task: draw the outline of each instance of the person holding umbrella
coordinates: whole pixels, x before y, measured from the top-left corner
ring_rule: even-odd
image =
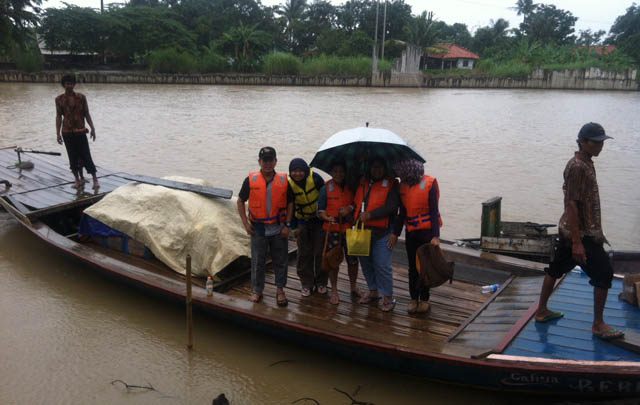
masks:
[[[395,241],[391,238],[394,219],[397,213],[399,204],[398,184],[395,179],[387,175],[387,169],[383,159],[375,158],[371,161],[368,174],[361,179],[354,196],[355,220],[361,220],[366,228],[371,229],[371,241],[370,256],[360,256],[360,262],[368,287],[369,292],[360,299],[360,304],[368,304],[375,303],[382,294],[383,298],[381,310],[388,313],[394,309],[396,302],[393,296],[393,283],[392,250]]]
[[[421,285],[416,263],[416,250],[422,245],[428,243],[439,247],[440,228],[442,224],[438,206],[439,190],[437,180],[433,177],[424,174],[424,167],[421,161],[414,159],[410,159],[398,162],[393,165],[394,171],[401,181],[399,192],[401,201],[400,214],[394,226],[394,232],[390,239],[390,243],[395,244],[405,225],[407,231],[405,244],[409,266],[409,289],[411,300],[408,306],[408,314],[425,313],[429,310],[429,289]]]
[[[331,167],[330,173],[332,177],[320,191],[318,202],[318,216],[321,220],[325,221],[323,225],[324,232],[329,232],[327,243],[327,249],[337,248],[341,241],[346,258],[352,298],[360,298],[361,294],[357,287],[358,261],[357,257],[348,255],[345,232],[352,225],[353,201],[353,193],[346,184],[346,178],[345,163],[341,161],[335,161]],[[338,271],[329,271],[329,279],[331,283],[331,289],[330,304],[339,305],[339,299],[337,283]]]

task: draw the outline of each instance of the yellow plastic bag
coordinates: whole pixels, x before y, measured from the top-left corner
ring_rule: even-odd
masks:
[[[367,229],[364,229],[364,224],[358,220],[352,229],[346,229],[346,235],[348,254],[352,256],[369,256],[370,252],[371,238],[371,230]],[[362,225],[358,228],[358,224]]]

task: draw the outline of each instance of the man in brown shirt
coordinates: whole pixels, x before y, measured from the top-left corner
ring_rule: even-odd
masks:
[[[61,82],[66,92],[55,98],[56,110],[56,137],[59,144],[64,142],[68,155],[71,170],[75,178],[74,188],[81,189],[86,182],[82,174],[83,167],[93,176],[93,189],[97,190],[99,186],[95,166],[92,159],[86,134],[88,130],[85,126],[85,118],[91,129],[91,137],[94,142],[96,137],[94,126],[90,115],[86,98],[83,94],[74,92],[76,81],[75,75],[63,75]]]
[[[542,288],[538,310],[535,315],[536,322],[545,322],[563,317],[562,312],[555,312],[548,309],[547,304],[556,280],[579,264],[590,279],[590,284],[594,286],[594,319],[591,332],[597,337],[607,340],[622,337],[624,333],[606,324],[603,319],[604,306],[613,276],[613,270],[603,245],[606,241],[602,229],[599,193],[595,169],[592,158],[599,155],[603,148],[604,140],[609,139],[601,125],[596,123],[586,123],[579,132],[577,142],[580,149],[567,164],[564,173],[564,211],[559,222],[560,243],[554,258],[547,269]]]

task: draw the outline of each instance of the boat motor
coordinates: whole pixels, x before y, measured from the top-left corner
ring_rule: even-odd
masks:
[[[58,152],[54,152],[38,151],[30,149],[25,149],[18,147],[13,150],[17,153],[18,158],[18,162],[16,162],[13,168],[17,168],[21,170],[29,170],[34,167],[34,163],[30,161],[22,161],[21,157],[21,153],[32,153],[52,155],[59,156],[62,154]]]

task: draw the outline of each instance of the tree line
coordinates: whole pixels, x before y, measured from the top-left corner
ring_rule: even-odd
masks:
[[[616,45],[615,65],[625,66],[640,65],[640,7],[634,3],[616,20],[608,32],[585,30],[576,33],[575,24],[578,18],[552,4],[535,3],[531,0],[517,0],[513,7],[524,20],[518,27],[510,27],[508,21],[500,17],[472,33],[465,24],[440,22],[433,11],[413,14],[411,6],[400,0],[383,3],[370,0],[348,0],[337,7],[325,0],[287,0],[282,4],[273,7],[261,5],[260,0],[132,0],[122,4],[111,4],[102,11],[65,3],[63,8],[41,8],[42,0],[0,0],[0,61],[17,61],[22,56],[36,53],[35,33],[43,40],[49,50],[65,51],[75,54],[97,54],[123,65],[156,61],[172,64],[178,58],[186,58],[199,63],[197,70],[204,71],[230,70],[244,72],[259,71],[269,53],[280,52],[304,59],[319,55],[342,58],[371,57],[374,40],[380,45],[384,36],[385,58],[392,59],[398,56],[406,42],[428,49],[438,42],[450,42],[471,50],[484,59],[498,64],[515,61],[532,64],[574,62],[576,47],[607,44]]]

